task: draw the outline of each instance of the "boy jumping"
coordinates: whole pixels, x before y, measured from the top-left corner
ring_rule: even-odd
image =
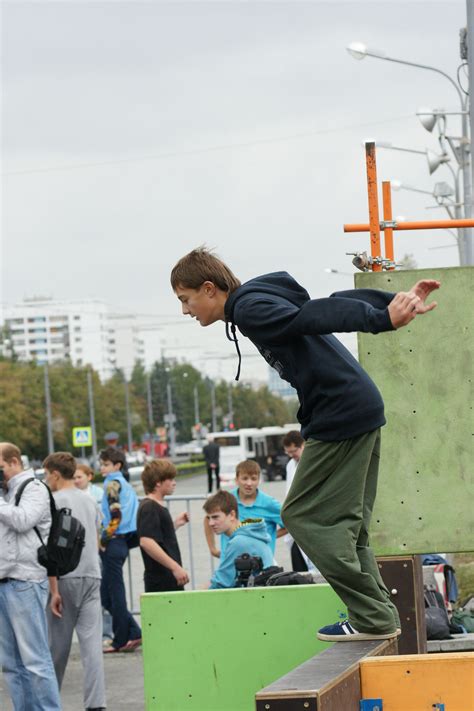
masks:
[[[318,638],[329,641],[344,641],[393,638],[400,633],[400,619],[381,577],[369,543],[368,532],[375,498],[380,454],[380,429],[385,423],[383,402],[378,389],[357,361],[332,333],[361,331],[375,334],[400,328],[436,307],[436,302],[425,304],[426,298],[441,284],[434,280],[420,280],[408,292],[390,293],[369,289],[347,290],[322,299],[311,300],[308,293],[287,272],[277,272],[254,278],[243,285],[223,262],[205,248],[198,248],[183,257],[171,271],[171,285],[182,305],[183,314],[196,318],[203,327],[225,320],[227,336],[234,341],[240,360],[236,329],[251,340],[270,365],[297,390],[300,405],[298,417],[306,443],[295,477],[282,511],[283,523],[304,552],[315,564],[348,608],[348,621],[328,625],[318,631]]]

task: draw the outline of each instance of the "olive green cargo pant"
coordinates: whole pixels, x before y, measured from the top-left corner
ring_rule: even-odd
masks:
[[[293,481],[282,510],[283,522],[299,546],[314,563],[347,607],[350,623],[359,631],[369,633],[390,633],[400,626],[398,613],[390,598],[369,543],[368,531],[376,493],[380,451],[380,429],[352,439],[339,442],[327,442],[311,439],[307,441]]]

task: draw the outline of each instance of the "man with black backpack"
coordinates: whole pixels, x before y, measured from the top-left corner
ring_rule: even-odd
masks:
[[[45,611],[48,592],[47,570],[38,561],[37,553],[40,544],[35,527],[44,540],[48,539],[51,523],[51,513],[49,495],[46,486],[35,478],[32,470],[23,470],[20,450],[12,443],[0,443],[0,475],[6,489],[6,496],[0,500],[0,662],[5,680],[15,711],[61,711],[61,705],[56,677],[48,645],[48,635]],[[19,489],[27,480],[32,480],[25,488],[17,505],[15,499]]]
[[[105,683],[102,647],[102,611],[100,591],[101,579],[98,545],[98,533],[100,525],[100,511],[93,498],[75,486],[74,475],[77,467],[75,458],[68,452],[58,452],[48,456],[43,463],[46,474],[45,480],[52,492],[57,511],[66,508],[85,528],[85,543],[77,567],[64,575],[50,577],[51,600],[47,613],[51,652],[59,686],[61,687],[69,656],[74,630],[78,638],[83,669],[83,695],[85,711],[98,711],[106,707]]]

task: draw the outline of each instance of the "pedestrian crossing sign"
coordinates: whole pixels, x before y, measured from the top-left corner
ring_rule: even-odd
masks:
[[[92,446],[92,431],[91,427],[74,427],[72,430],[72,434],[73,446],[76,447]]]

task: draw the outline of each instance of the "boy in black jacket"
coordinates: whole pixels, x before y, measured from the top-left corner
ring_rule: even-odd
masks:
[[[306,446],[282,511],[283,522],[297,543],[318,568],[347,606],[349,619],[320,629],[317,637],[329,641],[344,641],[391,638],[400,633],[400,619],[381,577],[368,541],[368,532],[376,491],[380,450],[380,429],[385,423],[383,402],[377,387],[345,347],[333,336],[332,332],[385,332],[405,326],[417,316],[435,308],[436,302],[427,305],[424,300],[441,284],[433,280],[421,280],[408,291],[395,294],[369,289],[351,290],[337,293],[328,298],[311,300],[307,292],[285,271],[254,278],[242,285],[225,264],[205,248],[197,248],[181,259],[172,270],[171,285],[182,305],[183,314],[196,318],[203,327],[220,320],[225,321],[227,337],[234,341],[239,357],[238,379],[240,371],[240,357],[235,328],[251,340],[270,365],[297,390],[300,405],[298,416]]]

